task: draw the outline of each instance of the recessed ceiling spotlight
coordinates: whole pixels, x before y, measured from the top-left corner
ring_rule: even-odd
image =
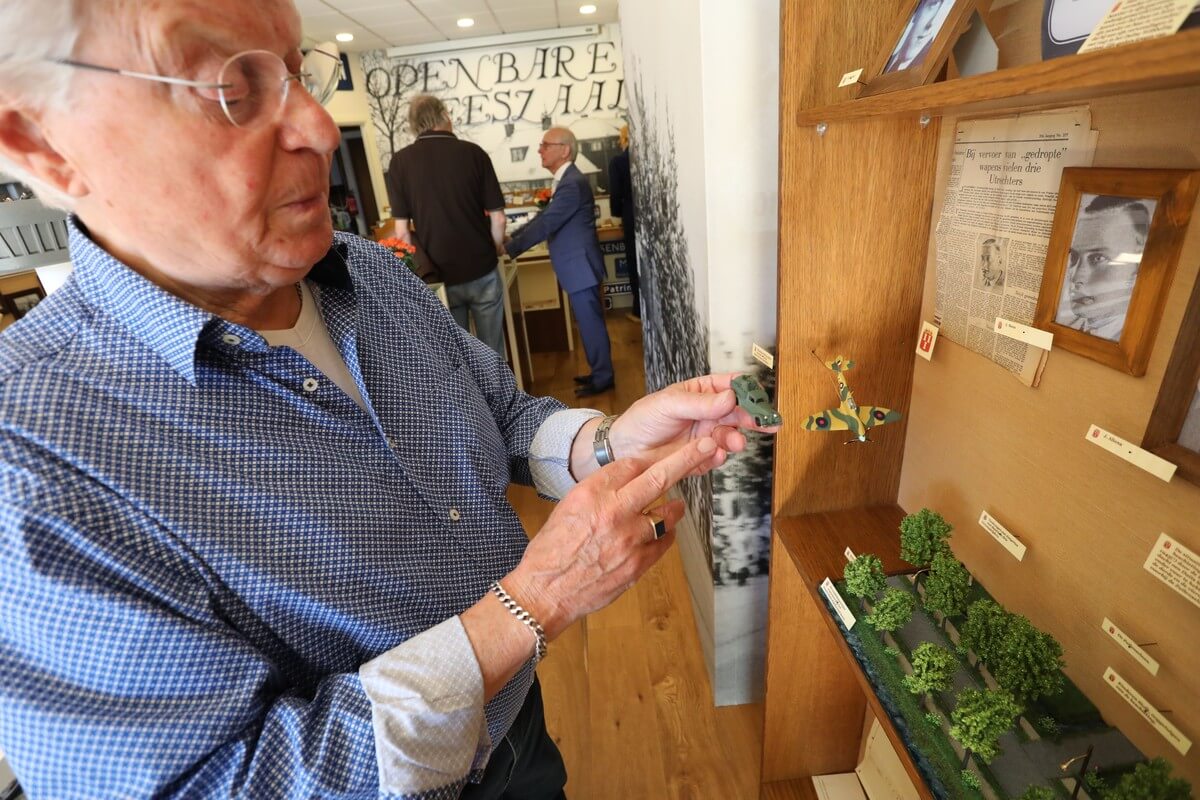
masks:
[[[597,9],[596,5],[592,4],[585,4],[580,7],[579,10],[580,13],[586,15],[594,14]]]
[[[338,33],[335,37],[338,42],[348,43],[354,40],[354,35],[351,33]]]
[[[472,27],[475,23],[474,19],[469,17],[465,17],[457,19],[457,26],[461,28],[468,28]]]

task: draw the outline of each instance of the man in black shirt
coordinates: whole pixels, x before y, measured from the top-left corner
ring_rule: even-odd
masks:
[[[469,315],[474,317],[477,337],[503,356],[503,282],[498,267],[498,255],[502,253],[506,222],[504,201],[493,165],[483,148],[453,136],[451,119],[442,101],[430,95],[418,95],[410,102],[409,125],[417,136],[416,141],[393,156],[386,180],[397,236],[415,246],[445,284],[449,309],[461,327],[469,329]],[[415,242],[409,225],[415,226]]]
[[[613,216],[621,218],[624,238],[626,262],[632,297],[632,310],[626,316],[636,322],[641,322],[640,284],[637,261],[635,227],[636,223],[630,163],[629,142],[629,125],[623,125],[620,131],[619,138],[621,152],[611,158],[609,164],[610,212]]]

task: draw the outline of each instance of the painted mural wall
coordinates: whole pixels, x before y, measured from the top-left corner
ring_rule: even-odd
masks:
[[[712,0],[665,0],[651,4],[625,0],[620,5],[630,108],[633,176],[638,204],[638,255],[643,284],[647,385],[654,388],[706,371],[756,371],[766,386],[773,388],[773,376],[750,360],[752,343],[773,347],[775,338],[777,205],[778,0],[753,0],[735,5]],[[769,556],[772,443],[769,437],[754,437],[749,448],[707,479],[690,482],[682,491],[691,511],[679,541],[718,705],[748,702],[761,698]]]
[[[408,103],[416,94],[429,93],[442,99],[453,117],[455,134],[478,144],[489,154],[504,190],[514,192],[549,185],[552,177],[541,167],[537,147],[544,129],[552,125],[571,128],[581,145],[577,165],[600,191],[607,190],[607,160],[617,152],[617,136],[626,116],[627,100],[619,25],[594,26],[595,34],[561,40],[472,48],[465,42],[454,42],[455,50],[414,56],[390,55],[385,50],[361,54],[365,93],[381,166],[385,172],[393,154],[414,140],[407,121]]]

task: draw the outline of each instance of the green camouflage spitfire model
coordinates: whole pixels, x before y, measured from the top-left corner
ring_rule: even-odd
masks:
[[[771,404],[765,390],[761,385],[752,375],[744,374],[733,379],[731,386],[737,397],[738,404],[754,418],[755,425],[762,427],[771,427],[781,425],[784,420]]]
[[[838,393],[841,403],[837,409],[828,409],[808,417],[804,424],[805,429],[818,431],[841,430],[849,430],[856,438],[846,441],[869,442],[868,431],[875,426],[883,425],[901,419],[901,413],[886,408],[871,406],[859,406],[856,402],[843,374],[854,366],[854,362],[840,355],[832,361],[822,363],[837,374]]]

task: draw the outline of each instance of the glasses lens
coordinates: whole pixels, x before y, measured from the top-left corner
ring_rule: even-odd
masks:
[[[255,50],[238,54],[230,58],[223,67],[218,77],[222,107],[230,121],[237,127],[251,127],[273,117],[285,101],[288,81],[288,71],[282,59],[270,51]]]
[[[327,104],[334,94],[342,76],[342,64],[339,57],[319,49],[312,49],[305,55],[301,71],[301,79],[306,90],[322,105]]]

